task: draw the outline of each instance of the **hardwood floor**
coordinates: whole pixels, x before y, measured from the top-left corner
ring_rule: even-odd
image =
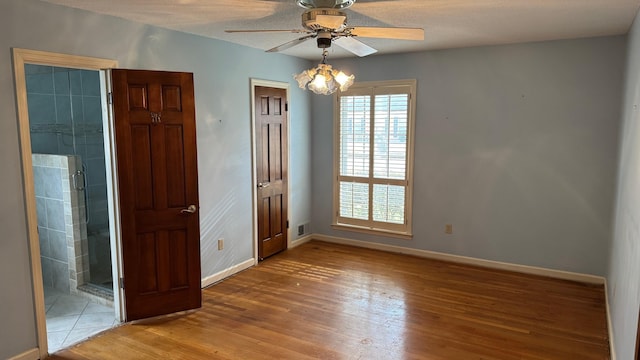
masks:
[[[603,287],[407,256],[313,241],[268,259],[256,266],[203,290],[203,307],[196,311],[120,326],[54,355],[53,359],[413,359],[608,359],[609,355]]]

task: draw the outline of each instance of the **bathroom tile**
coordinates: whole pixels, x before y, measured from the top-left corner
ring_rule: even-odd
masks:
[[[52,257],[49,239],[48,229],[43,227],[38,226],[38,233],[40,248],[40,252],[41,256],[48,257]]]
[[[56,167],[60,169],[67,169],[68,167],[68,160],[67,155],[55,155],[53,156],[54,162],[54,167]]]
[[[59,296],[65,294],[60,291],[48,286],[44,286],[45,305],[46,304],[51,304],[55,302],[59,297]]]
[[[106,167],[103,159],[93,159],[86,161],[87,165],[87,181],[89,186],[94,186],[100,184],[106,184]]]
[[[65,191],[69,188],[65,189],[64,183],[63,185],[63,202],[67,203],[72,204],[71,202],[71,198],[70,191]]]
[[[72,206],[74,205],[78,205],[83,204],[84,200],[84,195],[83,190],[70,190],[70,194],[69,192],[70,197],[69,201]]]
[[[76,253],[73,247],[67,246],[67,259],[73,259],[76,255]],[[74,270],[73,265],[72,267],[73,263],[72,261],[69,265],[69,270]],[[73,276],[70,277],[73,279]]]
[[[87,144],[87,128],[90,126],[85,122],[81,123],[83,124],[76,124],[75,129],[75,134],[76,148],[78,151],[77,150],[76,154],[80,154],[83,158],[85,158],[85,154],[86,152],[84,148],[77,145],[79,145],[83,146]]]
[[[28,94],[28,108],[30,125],[55,124],[55,99],[53,95],[45,94]]]
[[[93,213],[91,214],[92,224],[93,229],[97,229],[97,231],[103,231],[103,229],[107,229],[109,226],[109,222],[108,213],[107,209],[103,207],[96,210],[95,208]]]
[[[111,327],[114,321],[115,317],[113,312],[103,312],[99,313],[94,313],[82,314],[79,318],[77,323],[75,329],[89,328],[96,327],[102,327],[106,328]]]
[[[51,316],[47,317],[46,322],[48,332],[62,331],[64,330],[69,331],[73,329],[78,321],[81,315],[70,315],[68,316],[54,316],[56,317]]]
[[[80,253],[76,253],[76,256],[74,260],[74,264],[76,268],[76,269],[81,270],[83,269],[83,265],[84,265],[82,256]]]
[[[40,160],[42,157],[42,155],[40,154],[32,153],[32,166],[35,167],[40,166]]]
[[[52,154],[58,152],[58,147],[57,138],[55,134],[51,134],[39,133],[31,132],[31,145],[32,153],[37,154]]]
[[[69,272],[67,263],[54,260],[52,260],[51,265],[52,271],[51,271],[53,287],[57,289],[62,291],[69,292],[70,287],[69,284]]]
[[[66,69],[63,71],[54,71],[54,79],[55,93],[58,95],[70,95],[70,82],[68,74],[69,74]]]
[[[52,287],[47,287],[45,288],[44,297],[44,305],[49,308],[54,305],[60,295],[57,291],[53,292],[54,291]],[[45,312],[46,312],[50,311],[49,310],[48,308]],[[52,290],[46,290],[47,288]]]
[[[45,227],[47,226],[47,216],[46,203],[46,199],[42,197],[36,197],[36,206],[37,218],[38,226]]]
[[[101,133],[91,138],[92,141],[89,141],[86,145],[86,160],[93,159],[99,159],[104,163],[104,156],[105,152],[104,147],[104,142]]]
[[[57,317],[64,316],[81,315],[84,310],[89,302],[88,300],[80,297],[69,294],[63,294],[65,295],[60,295],[52,307],[47,313],[47,317]]]
[[[71,127],[75,119],[72,119],[71,97],[68,95],[60,95],[56,94],[55,98],[56,110],[56,123],[63,129],[69,134],[73,133]]]
[[[99,327],[95,327],[79,329],[75,329],[69,332],[69,334],[63,344],[63,347],[67,347],[75,344],[99,333],[110,328],[111,327],[105,327],[101,326]]]
[[[75,123],[80,123],[84,122],[83,103],[83,97],[79,95],[74,95],[71,97],[72,111],[72,115]]]
[[[63,293],[55,289],[47,287],[45,290],[45,303],[52,302],[54,303],[47,312],[47,331],[49,350],[50,354],[54,352],[88,338],[113,327],[119,324],[115,317],[113,308],[100,305],[79,295]]]
[[[60,200],[46,199],[46,211],[47,227],[54,230],[65,231],[65,227],[64,210],[63,202]]]
[[[45,184],[44,175],[44,168],[39,166],[33,166],[33,173],[34,185],[35,195],[38,196],[44,196],[44,188]]]
[[[73,138],[69,135],[63,135],[65,136],[60,136],[58,139],[58,153],[73,153],[74,149],[72,139]]]
[[[59,168],[43,167],[42,170],[42,175],[44,179],[44,196],[50,199],[63,200],[62,190],[61,175],[61,171]]]
[[[101,96],[101,91],[100,85],[99,72],[98,71],[86,70],[82,70],[81,74],[82,76],[83,94],[86,96]]]
[[[49,235],[50,257],[63,262],[67,262],[67,252],[66,233],[64,232],[53,230],[49,230],[48,235]]]
[[[82,93],[82,87],[81,70],[72,70],[68,72],[69,76],[69,79],[71,87],[71,93],[74,95],[81,95]]]
[[[106,306],[92,302],[89,302],[86,307],[83,313],[84,314],[106,313],[110,314],[113,319],[114,317],[114,308]]]
[[[87,274],[85,277],[85,278],[88,282],[90,278],[89,273],[90,275],[90,259],[88,253],[88,245],[87,248],[86,252],[84,252],[82,257],[83,269],[85,269],[87,273]]]
[[[42,275],[43,280],[43,284],[46,288],[47,287],[53,288],[53,260],[49,259],[51,258],[41,257]]]
[[[53,74],[50,67],[44,67],[39,71],[25,76],[27,91],[30,95],[32,93],[45,94],[54,94],[54,81]]]
[[[51,332],[47,331],[47,339],[49,354],[57,351],[63,347],[63,344],[69,333],[69,331],[59,331]]]
[[[29,64],[25,64],[25,74],[28,75],[43,73],[50,73],[53,71],[53,67],[44,65]]]
[[[76,281],[76,287],[82,285],[86,283],[84,276],[84,272],[76,272],[76,278],[75,283]]]
[[[84,217],[81,217],[79,212],[76,207],[76,210],[74,211],[72,211],[72,219],[73,223],[79,223],[85,220]]]
[[[102,126],[102,110],[101,99],[98,97],[83,97],[84,113],[85,120],[86,124],[90,124],[99,125],[100,129]]]

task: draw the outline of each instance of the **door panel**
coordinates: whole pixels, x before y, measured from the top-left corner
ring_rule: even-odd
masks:
[[[153,177],[151,165],[151,145],[149,128],[146,126],[132,126],[132,141],[131,146],[133,159],[133,163],[136,164],[136,175],[133,179],[135,183],[136,196],[135,199],[135,205],[136,209],[151,209],[153,206],[153,188],[152,179]]]
[[[123,253],[124,287],[127,321],[201,307],[200,275],[200,254],[197,179],[197,168],[194,97],[192,74],[134,70],[112,70],[114,113],[119,184]],[[186,211],[192,205],[193,210]]]
[[[165,129],[165,148],[172,150],[167,152],[166,161],[166,167],[169,169],[177,169],[178,171],[167,172],[167,183],[168,207],[180,207],[186,205],[185,181],[183,176],[184,172],[183,134],[181,126],[167,125]]]
[[[258,252],[259,258],[263,259],[287,248],[287,169],[287,129],[286,90],[255,86],[255,100],[256,136],[258,196],[259,201],[258,212]]]

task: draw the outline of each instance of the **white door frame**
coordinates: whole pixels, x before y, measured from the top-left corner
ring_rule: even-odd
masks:
[[[253,249],[254,259],[254,265],[258,264],[258,228],[257,224],[258,220],[257,177],[257,162],[256,157],[257,155],[255,133],[256,135],[255,102],[255,86],[285,89],[286,93],[286,101],[287,107],[290,102],[290,88],[289,83],[250,78],[251,96],[251,132],[252,154],[252,200],[253,198],[252,215]],[[287,173],[287,221],[289,223],[291,207],[291,192],[290,169],[291,165],[290,158],[291,151],[290,146],[290,139],[291,133],[290,128],[291,120],[290,111],[287,111],[287,140],[287,164],[288,168]],[[291,235],[290,226],[287,229],[287,248],[291,247]]]
[[[45,358],[48,354],[44,293],[41,267],[39,242],[33,172],[25,71],[24,64],[33,64],[100,71],[118,67],[118,61],[112,60],[70,55],[32,50],[13,48],[16,99],[19,125],[21,154],[27,218],[29,247],[30,251],[33,293],[34,297],[38,345],[38,350],[41,358]],[[117,215],[118,203],[114,201],[117,197],[115,165],[115,160],[113,136],[113,120],[110,108],[107,104],[107,90],[110,85],[105,71],[101,71],[100,78],[103,91],[102,99],[103,107],[103,126],[105,141],[105,160],[109,166],[106,167],[109,199],[109,207],[112,263],[118,264],[113,268],[115,316],[122,322],[124,318],[123,295],[118,285],[119,274],[122,266],[120,248],[119,218]]]

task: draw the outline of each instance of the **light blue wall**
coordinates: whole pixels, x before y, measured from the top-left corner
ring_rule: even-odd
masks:
[[[607,278],[608,284],[608,297],[613,325],[613,338],[615,342],[615,351],[618,359],[630,359],[634,358],[639,306],[640,306],[640,108],[640,38],[640,21],[638,16],[628,36],[628,47],[626,77],[626,85],[624,89],[622,112],[622,125],[620,135],[620,153],[613,238]]]
[[[293,83],[292,73],[309,65],[307,61],[239,46],[224,42],[134,23],[115,18],[52,5],[35,0],[3,0],[0,4],[0,63],[0,164],[5,171],[0,172],[0,278],[0,358],[4,359],[36,347],[36,336],[22,179],[12,62],[10,49],[14,47],[119,60],[119,67],[194,72],[195,85],[198,152],[199,157],[202,274],[204,278],[253,257],[252,226],[252,198],[250,100],[250,78],[287,82],[291,85],[290,128],[291,139],[289,176],[291,191],[290,221],[295,225],[311,220],[310,113],[310,97]],[[225,249],[218,252],[216,244],[219,237],[225,238]]]
[[[328,60],[331,64],[354,73],[357,81],[369,81],[417,78],[417,105],[412,240],[378,237],[331,229],[332,206],[330,194],[332,190],[332,99],[314,96],[313,109],[313,221],[315,233],[504,262],[605,276],[612,227],[611,223],[615,182],[618,133],[626,37],[600,38],[460,49],[373,57],[360,59]],[[444,234],[445,224],[453,224],[453,235]]]
[[[352,71],[360,81],[412,78],[418,79],[414,216],[414,239],[407,241],[334,231],[330,228],[331,216],[332,103],[330,97],[311,96],[297,89],[290,76],[309,62],[217,41],[43,3],[36,0],[3,0],[0,4],[0,122],[0,165],[9,171],[0,171],[0,288],[0,359],[36,347],[36,340],[11,55],[12,47],[116,59],[121,67],[194,72],[195,76],[201,206],[203,278],[252,257],[251,202],[250,77],[291,83],[291,225],[312,222],[312,232],[493,260],[601,275],[606,273],[612,219],[625,48],[625,36],[465,49],[341,60],[329,62]],[[627,331],[634,323],[638,305],[637,280],[637,191],[632,189],[639,160],[635,146],[636,115],[628,109],[640,96],[637,65],[640,46],[637,24],[631,37],[631,64],[626,95],[617,223],[609,279],[618,352],[631,351],[635,331]],[[214,245],[219,237],[225,238],[225,250],[219,253]],[[445,223],[453,223],[455,234],[447,236],[443,232]]]

